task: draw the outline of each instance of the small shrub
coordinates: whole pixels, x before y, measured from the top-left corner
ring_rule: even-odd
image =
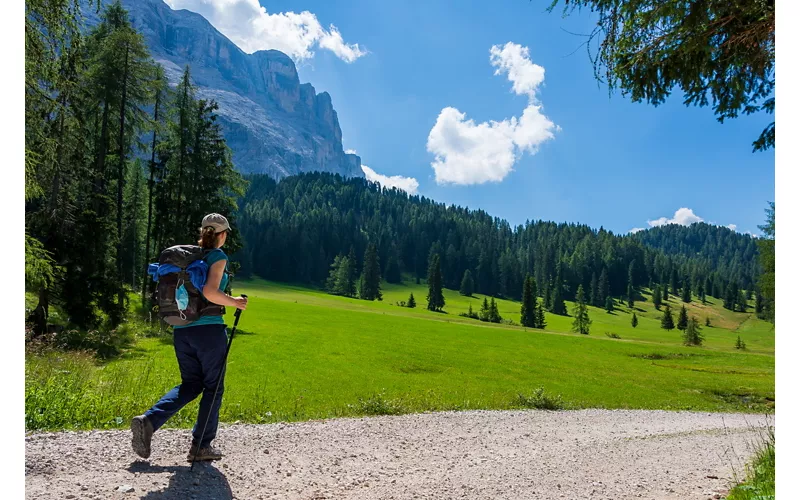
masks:
[[[356,410],[358,414],[369,415],[398,415],[406,412],[405,407],[397,400],[386,399],[383,392],[369,396],[369,398],[359,398],[358,405],[347,405]]]
[[[397,301],[396,304],[397,306],[402,307],[406,307],[406,301]]]
[[[621,338],[618,334],[611,332],[605,332],[605,335],[610,338],[617,339],[621,339]]]
[[[525,408],[547,410],[560,410],[565,408],[565,404],[560,395],[552,396],[545,394],[543,387],[539,387],[529,396],[519,393],[515,399],[514,404]]]
[[[745,350],[746,348],[746,344],[742,341],[740,336],[737,336],[737,340],[735,344],[735,348],[741,350]]]

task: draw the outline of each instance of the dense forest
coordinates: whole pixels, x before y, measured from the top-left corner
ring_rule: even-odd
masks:
[[[245,246],[238,254],[243,275],[253,274],[269,279],[323,285],[336,256],[352,255],[361,257],[370,242],[376,246],[382,274],[387,281],[399,281],[402,272],[418,280],[426,275],[431,254],[440,256],[444,287],[458,289],[467,271],[474,278],[475,292],[520,300],[525,276],[530,273],[539,285],[539,296],[546,297],[559,281],[564,299],[573,299],[580,285],[587,291],[603,287],[610,296],[627,297],[630,285],[637,289],[663,283],[676,296],[688,283],[692,294],[722,297],[729,285],[754,291],[758,275],[757,247],[753,238],[707,224],[658,228],[635,235],[618,236],[603,229],[595,230],[584,225],[537,221],[514,227],[481,211],[449,206],[395,189],[386,189],[363,179],[347,179],[327,173],[311,173],[284,179],[279,183],[261,174],[248,177],[249,189],[240,203],[239,226]]]
[[[157,257],[159,250],[172,244],[196,241],[199,223],[207,212],[217,211],[235,218],[236,198],[244,194],[245,184],[233,165],[216,118],[216,103],[196,98],[188,66],[177,86],[169,87],[162,68],[150,58],[143,37],[131,26],[127,13],[118,2],[101,11],[101,22],[87,34],[80,31],[81,10],[78,0],[30,0],[26,1],[25,131],[25,205],[26,290],[37,293],[39,303],[27,319],[36,335],[47,328],[50,303],[59,305],[72,325],[85,329],[113,330],[127,315],[130,292],[146,289],[145,263]],[[234,237],[231,248],[239,246]]]

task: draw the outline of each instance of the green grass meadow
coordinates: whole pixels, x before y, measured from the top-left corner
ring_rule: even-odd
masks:
[[[705,305],[694,302],[688,308],[702,323],[707,315],[714,326],[702,328],[706,343],[701,347],[683,347],[680,332],[660,329],[660,314],[648,300],[636,303],[639,326],[630,327],[631,312],[624,306],[612,314],[590,307],[591,331],[589,336],[570,333],[572,318],[546,314],[547,328],[543,331],[505,324],[490,324],[457,316],[471,305],[477,313],[484,296],[466,297],[445,289],[445,314],[425,311],[427,289],[424,284],[384,285],[384,301],[372,302],[333,296],[312,289],[258,280],[235,282],[235,294],[246,293],[251,301],[242,316],[229,358],[221,420],[259,423],[366,415],[461,409],[506,409],[520,407],[519,394],[529,395],[542,386],[546,395],[560,395],[567,408],[612,408],[752,412],[774,412],[774,326],[750,314],[725,311],[717,298]],[[26,355],[26,427],[30,430],[76,428],[80,429],[126,427],[130,417],[142,413],[180,380],[170,334],[157,338],[139,338],[130,350],[114,360],[99,362],[87,354],[52,351]],[[173,418],[167,426],[191,426],[197,414],[196,401]],[[519,323],[519,303],[498,300],[501,316]],[[413,292],[419,306],[415,310],[394,305]],[[738,334],[748,346],[744,352],[733,348]],[[669,303],[676,315],[682,303],[673,296]],[[620,339],[608,338],[606,332],[618,334]]]

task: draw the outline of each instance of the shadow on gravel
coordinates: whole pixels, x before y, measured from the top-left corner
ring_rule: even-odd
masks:
[[[198,500],[232,500],[233,496],[229,483],[222,472],[209,463],[199,462],[195,465],[194,470],[190,472],[190,466],[164,466],[154,465],[141,461],[135,461],[127,468],[130,472],[143,474],[156,473],[172,473],[167,487],[158,491],[150,491],[139,498],[144,500],[167,499],[184,500],[190,498]]]

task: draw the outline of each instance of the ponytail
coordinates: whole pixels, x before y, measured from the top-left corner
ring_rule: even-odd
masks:
[[[207,226],[202,228],[200,234],[200,239],[198,242],[199,246],[205,249],[212,249],[216,248],[217,234],[212,226]]]

